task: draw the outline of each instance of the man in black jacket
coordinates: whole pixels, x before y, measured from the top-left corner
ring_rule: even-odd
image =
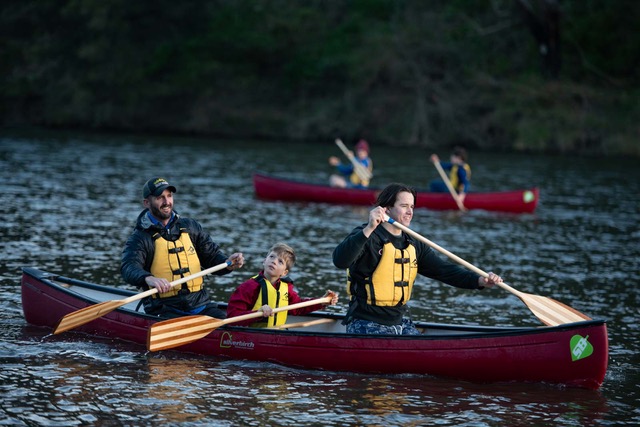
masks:
[[[212,302],[201,277],[190,280],[175,288],[169,283],[225,262],[230,265],[214,274],[220,275],[227,274],[243,266],[244,258],[242,253],[235,253],[227,257],[198,222],[190,218],[182,217],[173,210],[173,196],[177,189],[164,178],[156,177],[146,182],[142,191],[144,209],[137,218],[134,230],[128,239],[122,253],[121,273],[125,281],[141,289],[157,288],[158,293],[144,299],[143,304],[146,313],[168,318],[199,314],[220,318],[226,317],[225,313]]]

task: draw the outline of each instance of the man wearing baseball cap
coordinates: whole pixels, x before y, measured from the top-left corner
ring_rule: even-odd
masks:
[[[199,314],[219,318],[226,318],[226,313],[217,307],[217,303],[213,302],[204,286],[203,277],[198,277],[174,287],[170,283],[227,261],[228,267],[213,274],[220,275],[227,274],[243,266],[244,258],[242,253],[235,253],[227,257],[200,224],[193,219],[180,216],[173,208],[173,196],[178,190],[163,177],[153,177],[144,184],[142,191],[144,210],[139,214],[133,231],[127,240],[122,253],[121,274],[126,282],[144,290],[156,288],[159,292],[143,299],[143,305],[146,313],[168,318]]]
[[[156,177],[151,179],[146,182],[143,188],[143,199],[145,199],[152,194],[154,197],[158,197],[162,194],[165,189],[169,189],[173,193],[177,192],[176,188],[168,183],[164,178],[160,177]]]

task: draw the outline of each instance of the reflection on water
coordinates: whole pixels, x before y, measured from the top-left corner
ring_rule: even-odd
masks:
[[[20,359],[1,357],[6,371],[12,372],[11,380],[20,392],[3,397],[3,404],[11,418],[38,424],[48,420],[65,426],[99,422],[129,425],[152,424],[243,425],[253,426],[266,425],[418,425],[475,423],[480,418],[486,423],[513,425],[518,418],[530,425],[564,424],[571,425],[598,424],[608,413],[607,401],[598,391],[560,388],[538,384],[476,384],[419,376],[375,376],[295,370],[265,363],[214,360],[172,353],[162,356],[143,355],[137,346],[96,340],[90,343],[74,342],[74,350],[56,351],[67,347],[64,342],[42,343]],[[25,399],[32,403],[25,407]]]
[[[257,170],[303,179],[325,180],[331,171],[325,159],[336,151],[333,142],[299,147],[259,143],[137,137],[45,134],[38,136],[0,138],[0,163],[3,182],[3,263],[0,267],[0,287],[4,303],[0,316],[0,353],[2,394],[0,424],[63,425],[105,424],[120,425],[160,424],[175,425],[519,425],[638,425],[640,400],[638,366],[640,312],[636,294],[640,278],[639,212],[636,197],[640,189],[640,171],[627,159],[598,160],[540,156],[470,153],[476,190],[500,190],[538,185],[542,199],[534,215],[416,211],[412,228],[476,266],[498,272],[516,289],[557,299],[593,317],[608,319],[611,361],[602,389],[598,391],[566,389],[540,384],[473,384],[420,376],[368,376],[294,370],[265,363],[208,359],[172,352],[150,355],[140,346],[73,333],[49,336],[50,331],[24,324],[19,291],[20,268],[31,266],[102,284],[126,287],[119,275],[120,251],[141,208],[139,189],[149,176],[165,175],[179,188],[175,200],[177,212],[197,218],[227,252],[244,251],[248,267],[231,275],[205,279],[215,299],[225,301],[237,284],[257,272],[268,246],[283,239],[297,250],[299,260],[291,273],[302,296],[321,296],[328,287],[341,292],[341,305],[330,310],[342,311],[346,302],[343,273],[331,264],[332,248],[355,226],[366,221],[368,208],[298,203],[262,202],[254,198],[250,172]],[[517,297],[496,288],[478,293],[463,291],[419,278],[410,310],[415,319],[447,323],[466,323],[486,325],[539,325],[538,321]],[[373,147],[378,184],[397,180],[421,187],[437,175],[425,150]]]

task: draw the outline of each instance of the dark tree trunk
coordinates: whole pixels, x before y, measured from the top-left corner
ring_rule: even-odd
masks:
[[[518,3],[523,11],[524,19],[528,26],[538,45],[541,61],[542,72],[543,76],[551,79],[555,79],[559,77],[561,66],[560,35],[560,9],[559,0],[537,0],[538,10],[534,8],[529,0],[519,0]]]

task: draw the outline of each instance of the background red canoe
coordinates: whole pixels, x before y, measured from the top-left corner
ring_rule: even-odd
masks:
[[[336,188],[328,185],[282,178],[262,173],[254,173],[253,178],[254,189],[257,198],[265,200],[308,202],[373,206],[381,188],[355,189],[345,188]],[[539,188],[534,188],[495,192],[471,192],[466,195],[464,202],[465,207],[470,210],[478,209],[490,211],[521,214],[534,212],[537,206],[539,198]],[[458,210],[459,208],[449,193],[437,193],[422,191],[418,191],[416,203],[416,208],[425,208],[433,210]]]

